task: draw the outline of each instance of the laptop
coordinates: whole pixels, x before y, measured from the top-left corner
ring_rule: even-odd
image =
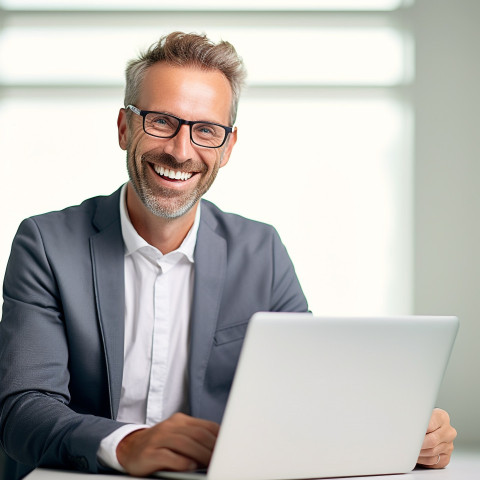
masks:
[[[155,475],[164,478],[222,480],[271,480],[321,478],[406,473],[414,469],[459,326],[457,317],[423,316],[381,317],[315,317],[310,314],[286,313],[257,313],[251,319],[211,462],[206,474],[158,471]]]

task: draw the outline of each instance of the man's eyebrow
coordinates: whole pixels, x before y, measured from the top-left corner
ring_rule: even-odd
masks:
[[[207,123],[211,123],[223,126],[229,126],[228,123],[222,123],[221,121],[211,120],[201,119],[197,120],[183,119],[189,121],[196,122]],[[144,111],[159,113],[167,114],[173,116],[177,118],[179,118],[184,119],[183,118],[176,114],[167,110],[146,110]]]

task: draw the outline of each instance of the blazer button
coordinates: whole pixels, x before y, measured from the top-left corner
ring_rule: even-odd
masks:
[[[88,471],[88,462],[87,458],[82,456],[83,457],[76,457],[75,461],[75,465],[78,470],[83,471]]]

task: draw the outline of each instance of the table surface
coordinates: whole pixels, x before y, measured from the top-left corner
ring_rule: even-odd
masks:
[[[480,480],[480,448],[477,450],[463,450],[455,451],[450,464],[447,468],[439,470],[425,469],[416,469],[410,473],[399,475],[370,476],[358,477],[362,480],[366,480],[370,479],[375,480],[445,480]],[[119,475],[93,475],[80,473],[69,471],[45,469],[39,468],[34,471],[25,478],[28,480],[80,480],[79,477],[84,475],[86,480],[96,480],[119,479]],[[352,477],[350,477],[344,480],[352,480]],[[139,477],[128,477],[131,478],[141,478]]]

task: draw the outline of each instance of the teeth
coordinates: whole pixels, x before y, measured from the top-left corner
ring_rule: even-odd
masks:
[[[167,177],[171,179],[182,180],[184,181],[189,179],[192,175],[192,173],[188,172],[177,171],[171,170],[162,166],[154,165],[154,169],[156,173],[162,176]]]

